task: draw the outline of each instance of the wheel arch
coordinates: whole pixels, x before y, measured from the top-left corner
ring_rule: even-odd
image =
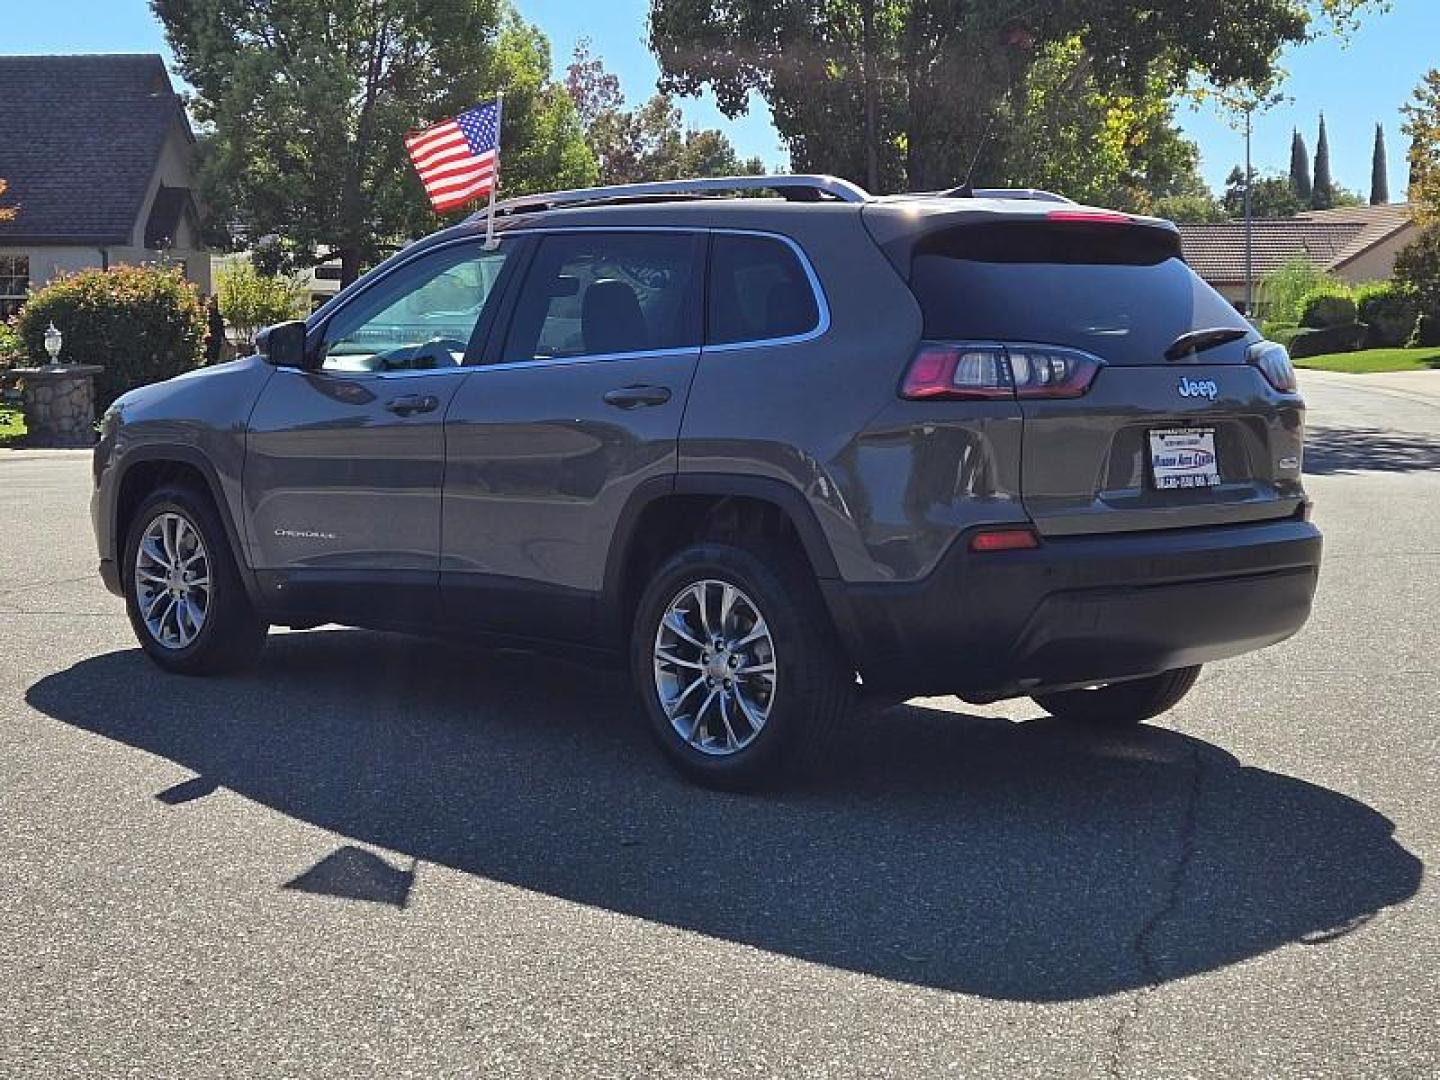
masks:
[[[115,494],[111,517],[112,545],[122,580],[124,575],[123,561],[126,538],[134,515],[148,494],[167,484],[180,484],[189,486],[208,496],[220,519],[238,571],[252,602],[258,605],[260,595],[249,567],[241,537],[214,466],[200,450],[190,446],[157,444],[135,447],[125,455],[115,482]]]
[[[735,515],[754,520],[757,512],[789,535],[819,581],[829,606],[830,591],[823,588],[824,580],[839,578],[838,567],[814,511],[801,491],[786,482],[773,478],[721,474],[697,473],[655,479],[638,487],[623,509],[610,543],[600,604],[600,628],[605,639],[618,643],[626,641],[646,573],[672,552],[703,537],[716,535],[717,523]]]

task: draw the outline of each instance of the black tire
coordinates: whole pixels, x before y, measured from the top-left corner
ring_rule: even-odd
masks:
[[[135,512],[126,536],[122,572],[127,611],[137,640],[150,658],[167,671],[189,675],[206,675],[236,672],[252,666],[259,657],[268,631],[268,624],[257,614],[241,581],[225,529],[209,496],[183,486],[162,488],[149,495]],[[199,534],[210,562],[211,591],[203,623],[192,641],[183,647],[172,647],[157,640],[143,618],[135,584],[138,549],[147,529],[161,514],[178,514]]]
[[[812,574],[802,560],[781,545],[704,542],[681,551],[660,567],[639,601],[630,644],[631,674],[651,729],[667,759],[686,777],[704,786],[729,790],[752,790],[773,785],[802,768],[813,768],[827,756],[856,700],[855,676],[838,642]],[[689,586],[709,579],[738,587],[754,604],[766,622],[774,648],[776,680],[766,719],[747,746],[720,757],[691,746],[673,725],[662,704],[655,674],[654,651],[661,620],[673,601]]]
[[[1078,689],[1034,696],[1033,700],[1054,717],[1098,726],[1119,727],[1135,725],[1167,711],[1176,705],[1192,688],[1199,676],[1202,667],[1196,666],[1168,671],[1158,675],[1114,684],[1094,689]]]

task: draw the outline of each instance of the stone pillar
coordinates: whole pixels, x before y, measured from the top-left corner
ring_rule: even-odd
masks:
[[[31,447],[90,447],[96,442],[93,379],[104,367],[96,365],[57,365],[13,369],[7,374],[21,386],[23,411],[27,429],[25,445]]]

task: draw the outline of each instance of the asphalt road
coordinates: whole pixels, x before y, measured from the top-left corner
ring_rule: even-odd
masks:
[[[917,701],[860,725],[828,778],[765,799],[705,793],[677,782],[651,752],[616,679],[549,661],[339,629],[274,635],[258,672],[203,682],[162,675],[141,658],[120,608],[94,578],[83,455],[0,452],[0,1075],[147,1076],[1297,1076],[1433,1077],[1440,1073],[1440,895],[1426,869],[1440,857],[1440,373],[1409,380],[1306,376],[1313,431],[1307,466],[1328,551],[1315,617],[1300,637],[1263,653],[1208,669],[1194,693],[1159,726],[1102,738],[1065,729],[1023,702],[977,711],[942,700]]]

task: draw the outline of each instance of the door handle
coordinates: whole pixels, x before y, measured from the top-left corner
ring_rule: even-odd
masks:
[[[639,407],[662,405],[670,400],[671,394],[670,389],[660,386],[634,385],[610,390],[602,396],[605,403],[623,409],[631,409]]]
[[[439,405],[439,399],[432,395],[405,395],[391,400],[384,406],[387,410],[402,417],[420,413],[426,413],[434,411]]]

